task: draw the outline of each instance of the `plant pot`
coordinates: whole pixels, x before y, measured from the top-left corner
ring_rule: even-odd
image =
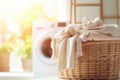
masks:
[[[10,54],[5,53],[1,53],[3,54],[0,54],[0,71],[3,72],[8,72],[9,70],[9,62]]]
[[[22,59],[22,66],[24,71],[27,72],[32,72],[32,59],[24,59],[26,60]]]

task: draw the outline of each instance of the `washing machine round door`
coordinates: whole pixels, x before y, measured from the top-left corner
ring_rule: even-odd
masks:
[[[52,29],[54,30],[50,30],[45,32],[38,36],[38,37],[35,42],[35,48],[34,46],[35,52],[36,54],[40,61],[41,61],[46,64],[55,64],[55,60],[54,62],[51,58],[52,54],[51,43],[51,36],[55,34],[59,29]]]

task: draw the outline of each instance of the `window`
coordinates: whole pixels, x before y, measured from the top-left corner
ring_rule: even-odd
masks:
[[[5,54],[5,58],[4,60],[3,57],[3,55],[0,59],[0,66],[4,63],[3,65],[7,64],[6,66],[0,67],[0,71],[15,71],[19,72],[23,71],[22,62],[23,59],[31,59],[32,47],[32,22],[39,18],[43,18],[51,22],[53,21],[64,22],[68,21],[67,10],[68,7],[67,0],[8,0],[4,0],[0,1],[0,54],[1,57],[1,54],[10,53],[6,55],[8,56],[7,58]],[[4,52],[7,51],[8,49],[8,52]],[[5,61],[7,61],[8,62],[3,62]],[[2,58],[3,60],[2,62]]]

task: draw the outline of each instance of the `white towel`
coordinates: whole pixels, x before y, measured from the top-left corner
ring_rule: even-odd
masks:
[[[58,64],[58,70],[64,70],[66,67],[66,61],[67,57],[66,59],[67,55],[66,57],[67,51],[67,38],[65,38],[59,43],[58,52],[58,62],[57,60]]]
[[[76,53],[75,55],[76,51],[76,47],[78,47],[76,45],[77,35],[75,35],[73,36],[69,38],[68,37],[67,44],[67,68],[70,69],[68,68],[73,68],[74,66],[75,59],[76,57]],[[78,51],[78,48],[77,49]]]

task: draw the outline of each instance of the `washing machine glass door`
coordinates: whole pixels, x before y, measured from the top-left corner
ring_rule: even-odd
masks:
[[[52,54],[51,43],[51,38],[50,37],[55,34],[58,30],[49,30],[51,31],[46,31],[48,32],[43,33],[40,35],[38,37],[35,42],[35,47],[34,45],[35,52],[37,56],[43,63],[50,64],[55,64],[55,60],[54,62],[51,58]]]
[[[50,37],[46,38],[43,42],[42,44],[41,42],[40,48],[42,52],[43,55],[47,58],[51,58],[52,54],[51,43],[51,38]]]

